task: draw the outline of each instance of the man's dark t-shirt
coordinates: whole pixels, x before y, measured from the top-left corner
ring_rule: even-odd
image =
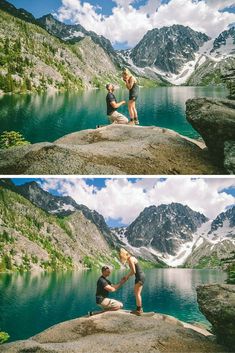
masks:
[[[111,285],[111,282],[103,276],[102,276],[98,279],[97,284],[96,299],[96,303],[99,304],[103,301],[104,298],[108,297],[109,293],[104,287],[108,285]]]
[[[117,110],[117,109],[112,107],[111,102],[113,102],[117,103],[116,97],[115,97],[113,93],[109,92],[106,97],[107,109],[107,115],[111,115],[113,112]]]

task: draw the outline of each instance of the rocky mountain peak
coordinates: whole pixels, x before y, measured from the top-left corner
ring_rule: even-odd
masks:
[[[210,234],[226,226],[226,228],[231,228],[235,227],[235,206],[232,206],[234,207],[228,209],[227,211],[220,213],[212,223],[211,225],[211,229],[208,234]],[[234,239],[235,237],[235,230],[234,232]],[[227,223],[225,226],[225,222]]]
[[[44,190],[40,186],[37,182],[33,181],[33,182],[26,183],[22,185],[17,187],[19,193],[29,200],[35,205],[43,209],[44,211],[62,216],[68,215],[75,211],[77,205],[75,201],[71,197],[55,196]]]
[[[192,28],[179,25],[174,25],[169,27],[156,28],[146,33],[146,34],[136,47],[131,52],[130,57],[135,65],[139,67],[155,67],[160,70],[172,73],[178,73],[183,64],[191,60],[195,59],[195,54],[204,43],[210,39],[206,34],[194,31]]]
[[[10,14],[23,20],[27,22],[36,23],[37,23],[37,21],[33,15],[27,11],[21,8],[18,9],[13,5],[7,1],[3,0],[1,0],[0,3],[0,10],[2,10]]]
[[[85,37],[90,37],[94,43],[100,46],[114,59],[117,57],[111,43],[108,39],[100,35],[97,35],[95,32],[86,30],[82,25],[78,24],[70,25],[72,24],[66,24],[61,22],[55,18],[52,14],[48,14],[38,19],[38,22],[51,34],[55,36],[60,38],[65,41],[78,42]]]
[[[160,253],[164,253],[174,255],[182,244],[182,243],[193,240],[193,234],[207,219],[204,215],[194,211],[187,206],[177,203],[172,203],[167,205],[153,206],[145,208],[131,225],[127,229],[125,234],[130,245],[137,247],[143,246],[152,248]]]
[[[73,25],[68,25],[63,23],[58,20],[51,14],[47,14],[38,19],[38,22],[51,34],[60,38],[64,40],[70,40],[75,38],[79,40],[90,33],[84,28],[84,27],[79,24]]]
[[[232,27],[228,30],[226,30],[221,33],[220,34],[214,41],[213,43],[213,47],[211,51],[211,53],[221,50],[227,45],[233,47],[234,53],[235,51],[235,27]]]

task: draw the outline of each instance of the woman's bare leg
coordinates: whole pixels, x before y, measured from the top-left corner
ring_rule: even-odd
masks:
[[[138,114],[136,108],[136,103],[137,102],[133,101],[133,109],[134,119],[137,119],[138,121]]]
[[[143,286],[141,283],[136,283],[134,287],[135,299],[136,297],[136,303],[137,307],[143,308],[142,307],[142,299],[141,294]]]
[[[133,108],[133,101],[132,100],[128,102],[128,108],[131,121],[132,119],[133,121],[135,116],[134,113],[135,115]]]

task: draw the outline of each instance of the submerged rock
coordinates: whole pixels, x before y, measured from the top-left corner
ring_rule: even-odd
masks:
[[[143,352],[148,353],[172,352],[186,353],[190,352],[199,353],[206,353],[227,352],[224,348],[213,341],[210,335],[207,331],[183,323],[175,318],[164,315],[156,314],[151,317],[138,317],[124,311],[117,312],[108,312],[90,317],[76,319],[58,324],[27,340],[6,344],[0,348],[0,352],[17,353],[29,352],[40,353],[78,353],[82,352],[97,353],[122,353],[126,352],[131,353]]]
[[[226,141],[235,144],[235,101],[225,99],[221,100],[209,98],[199,98],[197,99],[191,99],[186,102],[186,111],[187,119],[194,129],[198,131],[203,138],[210,153],[211,157],[218,165],[223,166],[226,153],[227,155],[226,146]],[[235,161],[231,162],[225,161],[225,166],[232,175],[235,171],[234,165]]]
[[[234,353],[235,341],[235,285],[228,285],[210,284],[208,285],[202,285],[197,287],[197,298],[199,305],[199,307],[202,312],[211,323],[213,327],[213,331],[216,335],[218,343],[227,345]]]
[[[191,139],[184,137],[173,131],[156,127],[142,127],[118,125],[113,124],[96,130],[86,130],[70,134],[61,138],[53,143],[39,143],[32,145],[17,147],[6,150],[0,150],[0,174],[38,174],[52,174],[101,175],[136,175],[140,174],[145,175],[194,174],[223,174],[223,170],[215,166],[210,160],[207,152],[201,148],[200,143]]]

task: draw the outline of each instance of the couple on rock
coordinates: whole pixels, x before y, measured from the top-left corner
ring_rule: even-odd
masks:
[[[128,123],[137,125],[139,124],[137,112],[136,107],[136,101],[138,97],[138,87],[136,78],[131,74],[129,70],[124,69],[122,75],[124,81],[129,92],[129,97],[128,108],[130,116],[130,123],[125,116],[116,110],[127,102],[125,101],[117,102],[114,92],[115,88],[113,84],[107,84],[106,87],[108,93],[106,97],[107,109],[107,114],[109,119],[111,123],[122,124],[128,124]]]
[[[142,299],[141,294],[145,278],[144,272],[142,270],[139,264],[137,259],[124,249],[122,248],[119,253],[120,259],[123,264],[128,263],[130,270],[128,274],[122,278],[118,284],[113,284],[106,278],[110,275],[111,271],[110,266],[102,266],[102,274],[97,282],[96,298],[96,302],[104,311],[115,311],[123,308],[123,304],[121,302],[114,299],[108,299],[109,293],[114,292],[120,288],[131,276],[135,275],[135,280],[134,291],[136,302],[136,310],[131,311],[131,313],[139,316],[143,313],[142,304]]]

